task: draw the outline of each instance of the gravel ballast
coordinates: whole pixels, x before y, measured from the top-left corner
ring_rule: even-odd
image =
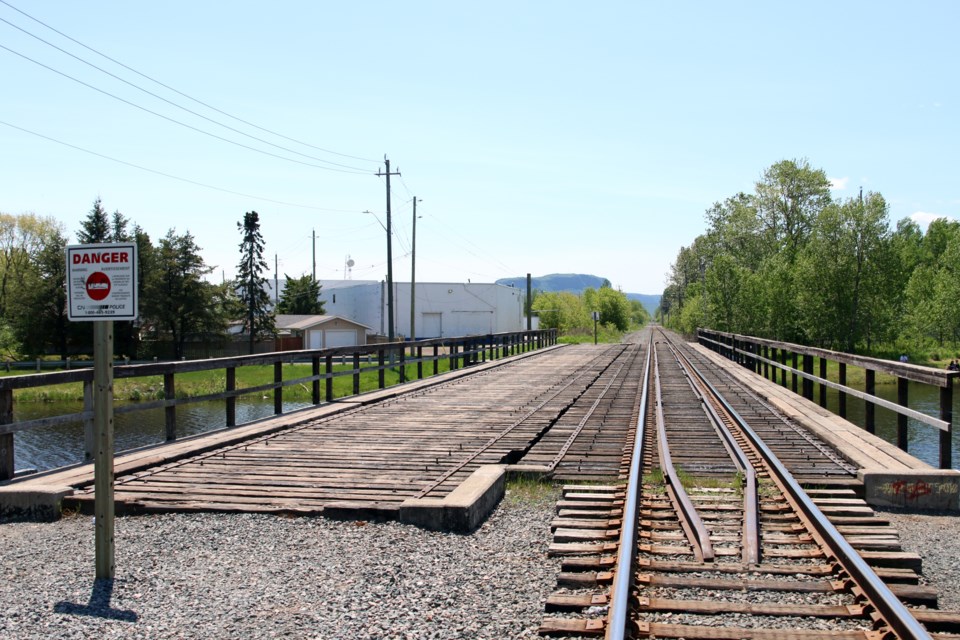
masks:
[[[534,638],[544,611],[545,600],[556,584],[558,563],[546,557],[556,494],[537,500],[504,500],[487,522],[471,535],[437,533],[391,522],[343,522],[317,518],[224,514],[168,514],[118,518],[116,524],[116,577],[111,594],[94,590],[94,528],[91,516],[71,516],[54,523],[0,523],[3,579],[0,583],[0,639],[67,638],[307,638],[311,639],[370,638]]]

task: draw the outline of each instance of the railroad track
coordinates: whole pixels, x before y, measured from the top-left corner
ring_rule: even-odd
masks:
[[[919,559],[900,552],[897,533],[856,498],[848,482],[852,468],[838,454],[769,410],[731,379],[711,373],[696,356],[659,332],[649,345],[641,402],[642,422],[625,486],[567,486],[558,510],[551,554],[564,557],[557,591],[549,599],[540,634],[592,637],[721,638],[924,638],[958,631],[960,616],[936,611],[936,592],[918,585]],[[805,492],[791,471],[827,487]]]

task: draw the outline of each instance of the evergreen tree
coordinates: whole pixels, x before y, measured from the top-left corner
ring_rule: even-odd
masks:
[[[111,242],[112,232],[110,220],[108,215],[103,207],[101,198],[98,196],[95,200],[92,208],[85,219],[81,223],[81,228],[77,233],[77,239],[80,244],[91,244]]]
[[[263,256],[264,243],[260,230],[259,215],[255,210],[244,214],[243,221],[236,225],[242,233],[243,240],[240,245],[241,259],[238,265],[238,295],[245,309],[244,330],[249,336],[249,353],[254,353],[254,345],[258,338],[272,336],[275,331],[274,317],[270,307],[270,299],[266,289],[266,278],[262,275],[268,268]]]
[[[298,314],[309,315],[324,314],[323,302],[319,300],[321,285],[317,280],[313,279],[312,275],[307,274],[295,279],[292,279],[285,273],[286,285],[280,297],[277,309],[277,313],[288,314]]]
[[[145,287],[143,308],[144,320],[170,336],[174,345],[174,356],[179,359],[183,356],[186,339],[189,335],[223,334],[225,323],[221,311],[221,306],[217,303],[215,287],[202,278],[213,270],[206,265],[191,234],[178,235],[171,228],[153,253],[153,262]]]

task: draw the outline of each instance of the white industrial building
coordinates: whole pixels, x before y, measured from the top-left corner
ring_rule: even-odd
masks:
[[[448,283],[415,283],[415,331],[411,331],[410,283],[394,283],[394,326],[396,336],[424,338],[447,337],[518,331],[525,329],[523,310],[525,294],[519,289],[498,284]],[[321,296],[326,314],[349,319],[372,328],[381,335],[388,335],[386,282],[348,281],[322,281]]]

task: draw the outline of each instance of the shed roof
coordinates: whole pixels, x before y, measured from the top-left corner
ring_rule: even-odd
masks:
[[[370,329],[370,327],[349,319],[338,316],[330,315],[310,315],[288,314],[277,314],[275,321],[275,325],[278,330],[303,330],[332,321],[337,320],[365,329]]]

